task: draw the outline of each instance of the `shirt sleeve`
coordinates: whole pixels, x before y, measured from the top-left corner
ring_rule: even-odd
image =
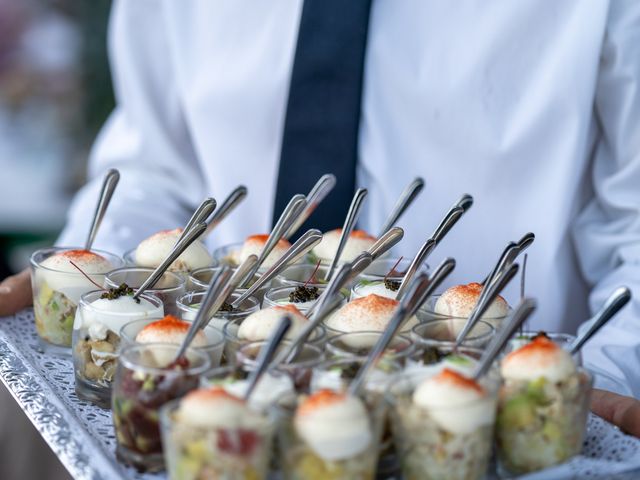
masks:
[[[171,60],[173,54],[167,39],[163,3],[152,0],[123,0],[115,3],[111,14],[109,32],[109,51],[117,106],[100,133],[91,152],[89,163],[89,181],[75,196],[69,212],[66,226],[56,244],[71,246],[83,245],[87,236],[104,175],[109,168],[119,168],[121,178],[97,236],[94,246],[119,254],[133,247],[142,239],[158,230],[177,227],[185,223],[193,209],[205,195],[203,178],[181,109],[179,91]]]
[[[593,311],[599,309],[607,297],[618,287],[624,285],[629,287],[633,296],[632,301],[583,348],[583,362],[594,374],[597,387],[640,398],[640,53],[640,3],[633,1],[611,1],[608,24],[603,44],[595,100],[595,117],[601,137],[595,146],[592,166],[594,197],[578,218],[573,231],[574,241],[584,276],[593,286],[590,298],[590,306]]]

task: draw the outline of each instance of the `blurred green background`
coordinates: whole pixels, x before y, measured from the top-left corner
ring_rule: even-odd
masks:
[[[106,30],[111,2],[106,0],[0,0],[0,278],[26,267],[30,253],[41,246],[49,245],[54,241],[64,222],[66,210],[72,194],[84,183],[88,153],[97,132],[113,107],[113,97],[106,51]]]

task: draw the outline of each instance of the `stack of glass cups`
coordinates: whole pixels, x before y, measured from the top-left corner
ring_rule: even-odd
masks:
[[[156,472],[164,468],[158,410],[172,400],[180,398],[190,391],[198,387],[200,376],[210,368],[209,358],[204,352],[190,349],[177,362],[175,359],[180,346],[167,344],[129,345],[121,352],[114,381],[112,399],[113,418],[117,442],[117,456],[123,462],[144,471]]]
[[[167,271],[163,275],[152,288],[145,290],[145,292],[155,295],[163,302],[165,314],[178,316],[179,312],[176,303],[179,298],[186,292],[186,281],[184,277],[174,272]],[[112,271],[106,275],[104,286],[107,288],[116,288],[124,283],[135,289],[139,288],[148,278],[154,270],[153,268],[137,267],[125,267]]]
[[[36,330],[43,344],[43,348],[53,353],[68,353],[72,342],[72,332],[76,309],[82,295],[103,285],[105,276],[107,272],[122,265],[122,260],[117,256],[110,253],[98,250],[85,251],[77,249],[52,247],[39,250],[33,253],[30,259],[33,300]],[[104,265],[96,265],[101,271],[94,274],[94,269],[85,268],[89,278],[86,277],[71,264],[71,259],[84,254],[89,255],[93,254],[98,255],[105,261]],[[69,261],[64,261],[51,265],[52,257],[69,255]]]
[[[142,319],[159,318],[163,317],[163,306],[161,300],[152,295],[144,293],[139,297],[140,303],[132,302],[136,307],[129,310],[121,309],[105,310],[103,302],[111,302],[100,298],[105,292],[100,290],[87,293],[81,297],[74,322],[72,346],[76,393],[81,398],[96,404],[104,408],[108,408],[110,404],[111,385],[116,368],[121,340],[119,334],[122,326],[131,321]],[[93,304],[98,300],[102,300],[99,307]]]

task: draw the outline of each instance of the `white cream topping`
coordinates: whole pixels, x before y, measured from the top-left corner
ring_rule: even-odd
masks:
[[[206,390],[197,390],[184,397],[180,403],[177,412],[177,418],[180,422],[197,427],[220,428],[234,429],[245,427],[255,427],[257,413],[248,407],[242,400],[235,398],[229,398],[226,394],[208,395]]]
[[[234,259],[238,264],[242,263],[251,255],[255,255],[259,257],[264,247],[265,242],[249,237],[244,243],[240,251]],[[279,241],[261,265],[261,270],[269,268],[287,251],[290,246],[288,243],[282,242]]]
[[[366,410],[362,402],[358,398],[347,396],[341,401],[324,405],[318,405],[315,411],[302,414],[297,413],[295,417],[295,426],[299,435],[316,454],[326,460],[340,460],[356,456],[368,448],[371,444],[373,435],[370,426]]]
[[[504,358],[501,364],[501,375],[506,380],[534,381],[543,377],[552,382],[559,382],[564,380],[575,374],[577,370],[574,360],[569,352],[556,345],[555,348],[533,349],[531,344],[511,353]]]
[[[298,312],[293,312],[283,307],[269,307],[253,313],[246,318],[241,324],[237,333],[238,338],[242,340],[255,341],[265,340],[277,326],[284,316],[290,316],[292,320],[292,324],[287,333],[286,338],[292,338],[296,336],[308,321],[305,316]]]
[[[259,380],[249,400],[250,405],[257,410],[265,411],[271,406],[283,395],[294,391],[294,386],[291,378],[287,375],[274,375],[270,373],[266,373]],[[248,386],[248,380],[237,380],[219,385],[230,393],[238,397],[242,398]]]
[[[319,258],[326,261],[332,261],[337,251],[341,235],[341,230],[337,229],[325,233],[321,242],[311,251]],[[364,251],[369,249],[375,242],[375,238],[361,237],[351,235],[348,239],[346,243],[340,258],[340,263],[350,262]]]
[[[182,232],[181,228],[168,231],[162,231],[155,234],[142,241],[135,250],[135,261],[137,265],[145,267],[155,268],[163,261],[175,245]],[[212,257],[206,247],[200,240],[196,240],[174,261],[170,267],[170,271],[190,271],[211,265],[212,261]]]
[[[476,305],[480,292],[480,288],[473,288],[476,284],[462,285],[449,288],[438,299],[434,307],[434,312],[440,315],[458,318],[468,318]],[[506,301],[499,295],[490,305],[481,318],[483,320],[491,322],[492,319],[501,319],[508,314],[509,307]]]

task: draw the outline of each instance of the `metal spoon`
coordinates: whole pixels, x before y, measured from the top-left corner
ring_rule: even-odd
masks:
[[[424,262],[437,245],[436,239],[430,238],[422,245],[413,259],[407,271],[404,276],[396,295],[397,300],[401,299],[406,292],[409,284]]]
[[[187,223],[183,229],[182,233],[178,240],[178,241],[182,239],[192,227],[198,223],[202,222],[207,223],[208,218],[209,218],[216,208],[217,204],[216,200],[212,197],[208,197],[198,206]]]
[[[402,192],[395,205],[382,227],[378,236],[379,238],[393,227],[422,190],[424,187],[424,180],[417,176]]]
[[[182,357],[188,347],[195,337],[196,333],[208,323],[211,318],[209,314],[212,309],[218,304],[218,308],[222,304],[221,295],[232,273],[230,267],[223,265],[214,276],[211,281],[195,318],[191,324],[174,360],[176,361]]]
[[[494,268],[488,276],[481,282],[484,286],[488,281],[492,281],[504,270],[515,261],[518,256],[532,244],[535,239],[535,235],[533,233],[529,232],[522,237],[518,242],[511,242],[506,246]]]
[[[444,217],[432,235],[431,238],[435,239],[438,244],[466,211],[470,209],[473,204],[473,197],[468,194],[464,194],[450,209]]]
[[[245,281],[247,276],[252,270],[257,262],[257,255],[251,254],[236,268],[221,295],[223,299],[223,303],[221,305],[229,299],[231,295],[238,287],[241,283]]]
[[[339,261],[345,246],[354,227],[361,210],[362,204],[367,194],[367,190],[363,188],[359,188],[355,193],[346,216],[337,250],[335,255],[329,267],[325,276],[325,280],[329,280],[335,268]]]
[[[253,278],[253,276],[259,269],[273,249],[282,238],[285,232],[298,217],[306,206],[306,200],[303,195],[298,194],[293,196],[285,208],[283,212],[274,226],[258,258],[258,261],[251,275],[249,276],[245,285]]]
[[[214,213],[210,219],[206,234],[207,235],[233,211],[244,199],[247,195],[248,191],[246,187],[241,185],[234,189]]]
[[[244,400],[247,401],[250,397],[262,375],[266,372],[270,365],[272,359],[279,345],[284,338],[292,323],[290,316],[284,316],[280,321],[276,328],[269,337],[266,343],[261,349],[258,357],[256,360],[257,365],[255,370],[253,370],[248,378],[248,385],[244,395]]]
[[[536,301],[529,298],[524,298],[519,304],[494,337],[483,353],[473,374],[473,378],[477,380],[487,372],[494,361],[514,334],[523,323],[533,312],[536,308]]]
[[[470,315],[461,332],[458,334],[455,345],[455,349],[457,349],[487,309],[509,282],[516,274],[519,268],[518,264],[512,264],[509,268],[486,288],[481,293],[477,303]]]
[[[316,208],[336,185],[336,177],[332,174],[324,174],[318,181],[307,195],[306,198],[307,205],[296,221],[291,226],[284,236],[287,239],[291,238],[299,229],[310,216]]]
[[[107,209],[120,178],[119,170],[114,169],[110,169],[105,176],[92,221],[87,240],[85,244],[85,250],[90,250],[94,242],[96,235]]]
[[[588,328],[579,335],[570,346],[570,353],[575,354],[581,349],[583,345],[627,304],[631,300],[632,296],[630,290],[626,287],[618,287],[605,302],[603,306],[593,318]]]
[[[393,227],[386,232],[376,240],[372,246],[366,251],[371,254],[374,260],[381,256],[402,240],[405,231],[399,227]]]
[[[148,288],[152,288],[176,259],[197,239],[203,234],[206,229],[206,224],[202,222],[192,227],[182,239],[178,241],[166,257],[150,275],[137,290],[133,297],[136,301],[142,293]]]
[[[292,262],[309,251],[322,240],[322,233],[318,230],[313,229],[308,231],[303,235],[265,272],[239,297],[232,303],[233,308],[237,307],[260,288],[289,266]]]

